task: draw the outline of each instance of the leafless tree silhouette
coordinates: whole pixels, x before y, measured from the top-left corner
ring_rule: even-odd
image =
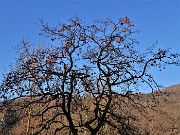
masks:
[[[144,106],[132,98],[137,95],[140,85],[147,85],[153,90],[158,88],[158,85],[147,70],[152,67],[161,69],[170,64],[179,65],[179,54],[172,53],[167,49],[158,49],[153,45],[144,52],[140,50],[140,43],[133,37],[135,33],[139,33],[130,19],[125,17],[115,21],[108,19],[104,21],[98,20],[89,25],[78,17],[74,17],[65,24],[60,24],[55,27],[41,21],[42,26],[42,30],[40,34],[48,38],[52,42],[52,46],[46,47],[37,47],[33,49],[29,42],[23,41],[19,49],[19,56],[15,65],[10,72],[5,75],[0,87],[0,96],[1,100],[9,100],[18,114],[20,122],[29,119],[28,126],[21,132],[28,134],[54,134],[65,132],[75,135],[87,132],[95,135],[108,126],[118,134],[126,135],[137,134],[137,128],[130,123],[136,119],[126,107],[138,108],[140,112]]]

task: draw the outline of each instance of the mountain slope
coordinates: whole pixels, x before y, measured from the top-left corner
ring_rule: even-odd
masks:
[[[127,109],[132,115],[136,117],[136,121],[131,121],[131,125],[136,125],[139,129],[139,134],[137,135],[180,135],[180,84],[178,84],[166,88],[160,91],[158,91],[152,94],[148,94],[132,95],[132,98],[139,103],[143,104],[145,107],[140,109],[144,109],[143,113],[139,113],[139,110],[130,108],[132,107],[128,101],[129,100],[124,100],[125,103],[129,105],[123,109]],[[9,135],[13,135],[13,133],[16,135],[20,135],[27,127],[27,120],[23,121],[25,122],[18,122],[12,126],[12,124],[3,130],[5,131],[4,135],[8,135],[6,134],[9,133]],[[117,134],[115,130],[114,129],[113,133],[111,128],[107,126],[104,126],[107,128],[100,130],[105,134]],[[122,96],[117,98],[117,103],[121,104],[121,106],[123,106],[123,102],[121,103],[122,99],[121,100]],[[121,116],[122,112],[118,107],[115,107],[114,112],[118,112]],[[0,113],[1,120],[3,120],[4,118],[4,114]],[[32,109],[37,110],[41,108],[37,106],[36,106]],[[38,123],[38,120],[35,120],[35,121],[31,126]],[[53,112],[48,112],[47,116],[53,114]],[[88,103],[91,103],[91,99],[89,99]],[[22,101],[18,101],[20,105]],[[3,126],[2,121],[1,122],[1,127]],[[0,134],[4,134],[1,131],[0,132]],[[88,131],[87,133],[82,133],[88,135]],[[147,107],[147,106],[151,105],[151,107]],[[78,117],[75,114],[74,117]],[[2,106],[0,109],[3,110]],[[63,122],[67,123],[66,121]],[[55,125],[58,126],[60,125]],[[66,133],[61,133],[64,134]]]

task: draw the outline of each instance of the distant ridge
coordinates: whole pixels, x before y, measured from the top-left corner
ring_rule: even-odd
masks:
[[[177,84],[167,87],[161,91],[171,92],[176,93],[180,93],[180,84]]]

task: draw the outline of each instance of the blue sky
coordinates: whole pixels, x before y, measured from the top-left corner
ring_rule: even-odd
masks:
[[[59,21],[65,21],[71,17],[75,15],[79,16],[83,19],[90,21],[98,19],[107,19],[105,18],[117,19],[125,16],[129,16],[134,22],[137,28],[143,31],[137,35],[137,39],[141,42],[142,50],[151,45],[158,40],[158,47],[171,47],[173,51],[180,52],[180,0],[78,0],[37,0],[0,0],[0,81],[1,79],[1,74],[7,69],[9,64],[15,62],[16,53],[13,47],[17,46],[23,38],[24,38],[35,44],[40,43],[45,43],[43,37],[39,36],[40,29],[38,25],[38,18],[43,19],[55,25]],[[161,72],[157,70],[152,70],[152,73],[159,84],[167,86],[180,83],[180,71],[178,67],[172,66]]]

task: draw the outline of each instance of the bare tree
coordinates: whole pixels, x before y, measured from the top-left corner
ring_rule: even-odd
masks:
[[[52,134],[61,133],[67,131],[67,133],[76,135],[81,133],[89,132],[93,135],[98,134],[107,125],[118,134],[137,134],[137,128],[130,123],[136,119],[127,108],[128,106],[136,108],[143,107],[133,97],[141,85],[147,85],[153,90],[158,88],[158,85],[148,71],[149,68],[154,67],[161,69],[170,64],[179,65],[179,54],[172,53],[167,49],[158,49],[153,45],[144,52],[140,51],[139,43],[133,36],[138,30],[134,29],[134,25],[131,20],[127,17],[122,18],[116,21],[108,19],[104,21],[95,21],[90,25],[75,17],[65,24],[60,24],[56,26],[52,26],[42,21],[42,32],[39,34],[46,36],[52,40],[52,46],[46,47],[38,47],[33,50],[28,42],[23,41],[19,50],[19,56],[16,64],[8,74],[6,74],[0,88],[1,99],[10,100],[13,104],[14,108],[19,114],[19,119],[23,122],[24,119],[31,118],[34,124],[28,124],[27,130],[21,132],[28,134],[32,133],[35,134]]]

